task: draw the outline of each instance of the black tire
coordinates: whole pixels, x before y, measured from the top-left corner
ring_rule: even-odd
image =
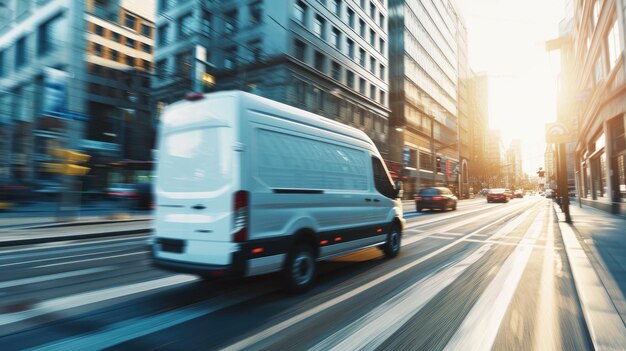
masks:
[[[422,212],[423,211],[422,207],[416,205],[416,211],[418,212]]]
[[[301,293],[307,291],[312,286],[316,271],[315,253],[311,246],[303,243],[300,243],[295,246],[288,255],[283,273],[284,272],[286,288],[293,293]]]
[[[457,206],[456,202],[455,202],[452,207],[452,211],[455,211],[457,207]]]
[[[387,241],[382,248],[386,258],[393,258],[397,256],[400,250],[401,246],[401,232],[399,226],[394,224],[391,230],[387,235]]]

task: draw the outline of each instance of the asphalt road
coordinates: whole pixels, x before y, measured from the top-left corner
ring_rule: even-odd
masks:
[[[192,276],[170,273],[150,268],[145,235],[87,241],[56,243],[0,251],[0,343],[2,350],[34,349],[39,350],[179,350],[183,349],[320,350],[580,350],[593,349],[590,329],[586,322],[550,200],[538,197],[529,197],[504,204],[487,204],[483,198],[460,202],[457,211],[407,213],[408,223],[400,255],[396,259],[386,260],[378,249],[371,249],[321,263],[315,287],[304,295],[290,295],[281,290],[279,274],[236,281],[204,282]]]

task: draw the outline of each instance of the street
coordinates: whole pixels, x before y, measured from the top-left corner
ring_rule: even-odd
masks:
[[[191,349],[314,350],[382,349],[387,350],[468,350],[555,349],[578,350],[593,349],[593,342],[605,338],[618,343],[624,335],[601,335],[613,330],[619,333],[624,324],[591,335],[568,259],[551,201],[541,197],[529,197],[502,204],[487,204],[484,197],[460,202],[457,211],[416,213],[405,208],[408,221],[399,257],[386,261],[378,249],[371,249],[321,263],[315,287],[304,295],[292,295],[280,290],[280,275],[262,276],[244,280],[204,282],[193,276],[173,274],[150,268],[146,235],[44,244],[0,251],[0,342],[4,349],[76,350],[80,349],[159,350]]]

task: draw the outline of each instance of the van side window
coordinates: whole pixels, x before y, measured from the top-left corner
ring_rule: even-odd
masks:
[[[375,157],[372,157],[372,161],[375,186],[378,192],[385,196],[389,198],[394,198],[396,194],[395,187],[392,182],[381,160]]]

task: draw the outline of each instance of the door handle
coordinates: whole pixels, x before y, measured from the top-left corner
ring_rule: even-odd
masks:
[[[379,199],[375,199],[372,201],[376,202],[380,202],[380,200]]]
[[[198,210],[202,210],[207,208],[203,205],[199,204],[191,207],[193,208],[192,209]]]
[[[367,202],[371,202],[371,199],[367,198],[364,200]]]

